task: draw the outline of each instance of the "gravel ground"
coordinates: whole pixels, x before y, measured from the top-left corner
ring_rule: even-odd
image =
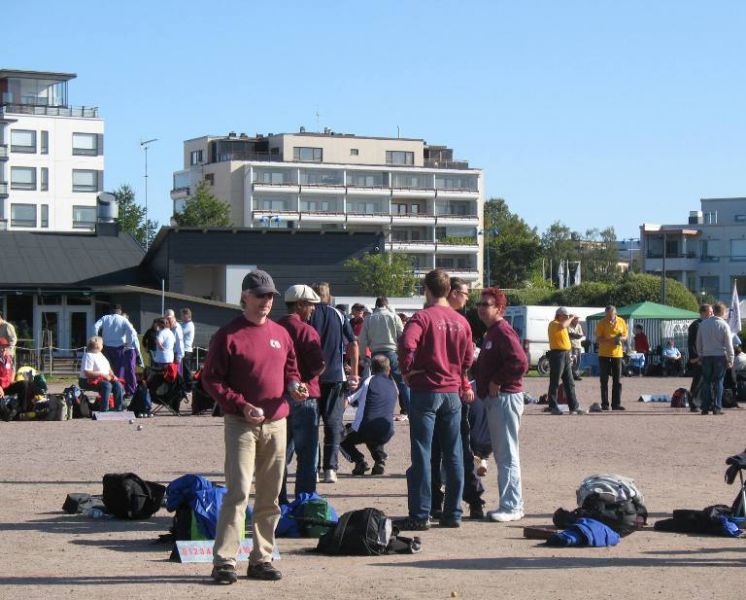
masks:
[[[280,540],[282,582],[270,583],[241,580],[234,587],[214,587],[208,580],[210,565],[190,565],[168,562],[169,548],[152,542],[169,527],[171,516],[164,509],[147,522],[96,520],[63,514],[60,509],[67,492],[100,493],[103,473],[132,470],[145,478],[166,483],[187,472],[222,480],[222,421],[211,417],[159,416],[145,422],[142,432],[126,422],[77,421],[52,423],[18,422],[0,424],[0,550],[6,558],[0,579],[0,598],[175,598],[195,596],[217,598],[262,594],[278,598],[488,598],[659,598],[692,599],[744,597],[730,568],[745,566],[744,540],[640,531],[626,538],[616,547],[605,549],[553,549],[522,537],[522,526],[548,524],[556,507],[573,508],[577,484],[586,476],[598,472],[616,472],[633,477],[644,494],[652,522],[669,515],[673,508],[700,508],[713,503],[730,503],[738,490],[723,483],[725,457],[743,451],[746,410],[728,410],[724,416],[703,416],[660,404],[637,403],[640,393],[670,393],[688,379],[626,378],[623,395],[627,411],[583,416],[550,416],[537,405],[527,405],[521,436],[523,478],[526,518],[519,523],[465,522],[459,530],[434,528],[422,534],[423,551],[418,555],[368,558],[330,558],[306,554],[314,540]],[[405,469],[408,463],[408,425],[401,422],[388,449],[391,457],[385,477],[351,478],[346,464],[337,484],[318,486],[339,511],[375,505],[393,516],[406,514]],[[598,400],[598,378],[586,378],[577,385],[584,406]],[[487,505],[496,505],[494,462],[485,480]],[[546,391],[547,378],[527,378],[527,391],[536,396]]]

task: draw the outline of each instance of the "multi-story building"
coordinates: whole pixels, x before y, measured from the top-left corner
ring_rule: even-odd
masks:
[[[691,211],[687,224],[677,225],[657,225],[645,223],[641,227],[641,252],[643,272],[660,274],[665,271],[666,277],[678,280],[698,296],[712,296],[717,299],[729,302],[734,282],[737,283],[739,296],[746,294],[746,198],[713,198],[701,200],[701,210]]]
[[[68,102],[68,83],[76,74],[12,70],[0,70],[0,217],[3,228],[18,230],[48,229],[60,231],[94,230],[96,221],[96,196],[103,186],[103,141],[104,123],[95,107],[71,107]]]
[[[209,182],[215,195],[230,204],[233,222],[236,226],[384,232],[387,250],[409,256],[418,275],[438,266],[475,284],[482,282],[482,255],[483,175],[480,169],[470,168],[467,162],[453,160],[453,151],[443,146],[431,146],[421,139],[384,138],[335,133],[327,129],[322,133],[306,132],[302,127],[300,132],[289,134],[206,136],[188,140],[184,144],[184,169],[174,173],[172,196],[175,212],[182,210],[186,200],[201,180]]]

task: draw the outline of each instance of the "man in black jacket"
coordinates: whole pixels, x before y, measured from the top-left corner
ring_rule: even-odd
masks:
[[[699,389],[702,376],[702,369],[700,360],[697,352],[696,343],[699,326],[702,321],[712,316],[713,310],[711,304],[702,304],[699,308],[700,318],[691,323],[688,329],[688,361],[693,373],[692,383],[690,388],[691,398],[690,411],[694,412],[698,412],[697,400],[699,396]]]

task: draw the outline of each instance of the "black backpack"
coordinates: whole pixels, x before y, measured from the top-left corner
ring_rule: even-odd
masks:
[[[125,473],[121,474],[106,474],[103,478],[103,501],[107,511],[119,518],[132,520],[147,519],[159,510],[166,489],[163,485],[153,482],[144,481],[134,473]]]
[[[647,522],[648,513],[646,507],[636,498],[628,499],[620,501],[610,502],[601,497],[599,493],[592,493],[584,499],[582,506],[572,511],[567,511],[561,508],[554,513],[553,521],[556,526],[563,528],[570,527],[578,518],[590,518],[602,522],[620,535],[625,536],[643,527]]]
[[[320,537],[316,551],[329,555],[362,556],[374,556],[395,553],[415,553],[420,551],[421,543],[418,537],[410,538],[397,535],[398,531],[392,524],[391,519],[387,518],[383,512],[374,508],[366,508],[345,513],[340,517],[337,523],[327,521],[322,524],[332,528]],[[305,519],[297,519],[308,522],[313,520]]]

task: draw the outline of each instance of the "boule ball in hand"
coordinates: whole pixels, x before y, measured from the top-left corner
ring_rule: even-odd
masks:
[[[251,416],[256,418],[265,416],[264,415],[264,413],[263,409],[259,408],[253,408],[250,413]]]

